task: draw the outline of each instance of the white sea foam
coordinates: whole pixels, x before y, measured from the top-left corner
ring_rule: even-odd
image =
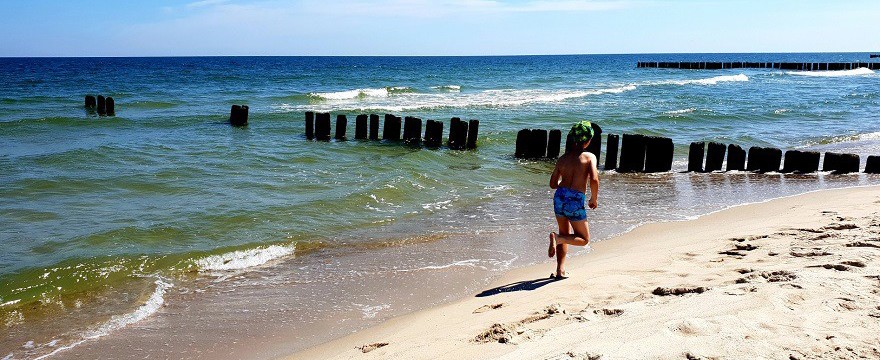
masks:
[[[337,92],[308,94],[325,101],[317,104],[281,104],[273,107],[279,112],[351,110],[380,110],[401,112],[422,109],[489,107],[503,108],[521,106],[531,104],[549,104],[593,96],[624,93],[644,86],[693,85],[709,86],[727,82],[744,82],[750,79],[744,74],[726,75],[700,79],[670,80],[625,84],[591,89],[560,89],[556,90],[540,89],[492,89],[473,92],[461,93],[458,85],[438,86],[434,89],[450,89],[447,91],[422,93],[406,87],[396,87],[369,89],[360,89]]]
[[[235,251],[222,254],[208,256],[194,261],[198,268],[203,271],[219,271],[238,270],[261,265],[270,261],[276,259],[293,254],[296,246],[292,244],[290,245],[273,245],[266,247]]]
[[[12,300],[2,303],[0,303],[0,307],[2,307],[16,304],[16,303],[20,302],[20,299],[15,299],[17,300]]]
[[[335,92],[317,93],[309,93],[308,96],[329,100],[341,100],[354,99],[366,97],[388,97],[389,93],[389,88],[368,88],[366,89],[358,89]]]
[[[681,115],[689,113],[692,113],[696,111],[696,108],[686,108],[688,109],[673,110],[664,112],[664,114],[675,116],[677,115]]]
[[[382,304],[373,306],[361,304],[352,304],[358,306],[361,310],[364,319],[370,319],[376,317],[380,311],[390,308],[390,304]]]
[[[661,85],[716,85],[723,82],[746,82],[750,79],[744,74],[739,74],[735,75],[724,75],[701,79],[679,80],[675,80],[661,81],[652,84]]]
[[[801,71],[787,72],[787,74],[793,75],[813,77],[836,77],[859,76],[872,75],[876,73],[868,68],[858,68],[850,70],[828,71]]]
[[[442,86],[435,86],[431,87],[432,89],[453,92],[458,92],[462,89],[460,85],[444,85]]]
[[[156,288],[145,303],[131,313],[116,315],[100,326],[83,334],[81,339],[70,344],[62,346],[49,353],[36,358],[35,360],[45,359],[58,353],[75,347],[87,341],[96,339],[107,335],[115,331],[142,320],[154,314],[161,308],[164,303],[164,296],[167,290],[173,287],[172,283],[167,282],[162,279],[155,280]]]

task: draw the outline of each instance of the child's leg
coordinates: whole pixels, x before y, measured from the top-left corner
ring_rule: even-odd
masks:
[[[589,231],[589,227],[585,219],[582,221],[578,221],[570,222],[571,226],[574,231],[574,235],[562,234],[557,235],[554,240],[556,244],[561,244],[581,246],[586,246],[589,242],[590,238]]]
[[[557,244],[556,249],[557,266],[556,273],[558,277],[564,276],[565,271],[564,266],[567,255],[567,251],[568,245],[564,244]],[[559,234],[563,234],[567,235],[571,233],[571,226],[568,220],[564,219],[565,220],[559,223]]]
[[[559,229],[558,233],[567,235],[570,234],[570,224],[567,218],[563,217],[556,217]],[[548,257],[552,257],[557,254],[557,250],[563,248],[556,241],[556,237],[554,233],[550,233],[550,243],[548,249]],[[562,254],[563,258],[566,254]]]

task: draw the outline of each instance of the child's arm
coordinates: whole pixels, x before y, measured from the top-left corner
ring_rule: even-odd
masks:
[[[551,189],[557,189],[559,183],[560,177],[559,163],[557,161],[557,163],[553,171],[550,179],[550,183],[549,185]]]
[[[590,209],[596,209],[598,206],[598,200],[599,182],[598,171],[596,162],[597,162],[595,155],[588,153],[590,157],[590,168],[588,173],[591,196],[588,205]]]

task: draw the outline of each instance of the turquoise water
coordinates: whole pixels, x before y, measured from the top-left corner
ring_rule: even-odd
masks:
[[[542,233],[553,226],[545,192],[551,163],[514,160],[515,133],[522,128],[564,129],[577,119],[591,119],[609,132],[664,135],[676,141],[676,171],[683,170],[688,142],[699,140],[789,148],[845,149],[865,155],[880,154],[880,75],[868,70],[828,73],[810,73],[752,69],[704,70],[636,69],[636,61],[866,61],[867,54],[845,54],[713,54],[480,57],[301,57],[0,59],[0,238],[0,318],[10,336],[0,343],[0,352],[36,356],[78,339],[83,331],[113,332],[112,316],[158,311],[148,304],[194,302],[207,279],[223,279],[225,271],[264,271],[287,280],[340,271],[321,266],[343,262],[347,269],[477,269],[495,272],[540,261],[534,246],[502,241],[463,250],[457,238],[469,234]],[[650,176],[605,174],[602,196],[609,211],[596,213],[592,224],[600,239],[647,221],[683,219],[730,205],[823,188],[874,183],[873,177],[710,175],[665,174]],[[357,141],[318,143],[304,140],[304,111],[328,111],[349,116],[349,137],[353,138],[355,114],[392,114],[445,121],[453,116],[481,120],[479,146],[476,151],[424,150],[395,144]],[[84,94],[114,96],[117,117],[99,117],[82,107]],[[231,104],[250,105],[250,126],[232,129],[226,122]],[[304,296],[336,299],[349,295],[315,287]],[[363,308],[413,310],[405,305],[363,302]],[[332,283],[352,291],[352,287],[341,277]],[[428,254],[411,249],[412,244],[425,244]],[[142,318],[129,316],[118,329]],[[58,330],[50,323],[64,317]],[[26,341],[35,341],[36,346],[21,348]]]

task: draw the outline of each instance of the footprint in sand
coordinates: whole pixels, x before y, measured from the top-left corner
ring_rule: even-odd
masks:
[[[382,347],[389,345],[389,343],[385,342],[379,342],[381,343],[376,343],[365,345],[356,348],[362,351],[362,353],[367,353]]]
[[[610,317],[617,317],[623,314],[625,310],[619,309],[606,309],[602,308],[604,309],[593,310],[595,314],[602,315]]]
[[[660,296],[668,296],[672,295],[679,296],[692,293],[696,293],[699,294],[709,290],[708,288],[704,287],[690,287],[668,288],[658,287],[652,291],[652,294]]]
[[[473,311],[474,314],[481,313],[503,307],[504,305],[503,303],[500,303],[496,304],[490,304],[484,305],[478,308]]]

